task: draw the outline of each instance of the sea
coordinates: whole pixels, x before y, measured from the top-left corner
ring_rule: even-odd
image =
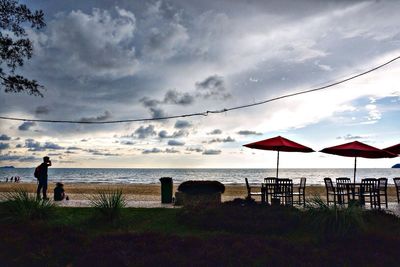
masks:
[[[265,177],[276,177],[276,169],[190,169],[186,168],[180,169],[126,168],[49,168],[48,172],[49,176],[49,182],[78,183],[95,183],[118,184],[159,184],[160,177],[172,177],[175,184],[190,180],[215,180],[225,184],[237,184],[241,185],[245,183],[245,178],[248,178],[249,182],[253,184],[258,184],[262,182]],[[290,178],[296,180],[306,176],[308,185],[324,185],[323,179],[326,177],[336,178],[337,177],[346,177],[353,178],[354,170],[350,168],[313,168],[309,169],[305,168],[298,169],[292,168],[283,168],[279,170],[279,178]],[[375,178],[384,177],[388,178],[388,183],[393,184],[393,177],[400,177],[400,169],[390,168],[361,168],[357,170],[356,180],[359,181],[363,178]],[[0,181],[5,182],[6,178],[10,179],[13,176],[19,176],[22,182],[37,182],[33,175],[34,168],[0,168]]]

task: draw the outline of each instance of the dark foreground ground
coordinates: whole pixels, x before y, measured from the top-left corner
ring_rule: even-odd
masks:
[[[307,211],[301,211],[290,208],[276,208],[227,203],[218,207],[210,208],[176,209],[124,209],[120,218],[112,221],[98,215],[93,208],[56,208],[44,219],[18,217],[1,203],[0,208],[0,266],[241,266],[400,266],[400,221],[397,217],[379,212],[354,210],[337,211],[323,208]]]

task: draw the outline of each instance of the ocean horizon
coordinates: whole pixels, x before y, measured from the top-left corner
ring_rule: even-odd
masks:
[[[78,183],[95,183],[118,184],[158,184],[161,177],[172,177],[175,184],[190,180],[216,180],[225,184],[244,184],[244,178],[248,178],[251,183],[261,183],[265,177],[276,177],[276,169],[272,168],[49,168],[49,182]],[[353,178],[354,168],[283,168],[279,170],[279,178],[290,178],[295,180],[306,176],[308,185],[323,185],[323,179],[326,177],[336,178],[337,177],[346,177]],[[393,177],[400,177],[400,169],[390,168],[359,168],[356,173],[357,181],[359,181],[363,178],[376,178],[385,177],[389,179],[388,183],[393,184]],[[2,168],[0,171],[0,179],[2,183],[14,176],[19,176],[22,182],[36,182],[36,178],[33,177],[34,168]]]

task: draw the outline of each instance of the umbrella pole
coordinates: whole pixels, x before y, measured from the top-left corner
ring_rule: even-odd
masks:
[[[353,181],[355,184],[356,180],[356,175],[357,161],[357,157],[355,157],[354,166],[354,176]]]
[[[277,152],[277,163],[276,178],[278,179],[279,165],[279,149]]]

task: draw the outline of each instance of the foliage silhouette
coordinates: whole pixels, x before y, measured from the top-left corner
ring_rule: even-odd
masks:
[[[50,200],[37,199],[36,196],[30,195],[27,190],[21,189],[15,189],[17,190],[8,193],[4,195],[5,200],[5,204],[10,215],[12,219],[20,220],[22,221],[47,219],[51,217],[54,213],[55,209],[55,204],[49,201]]]
[[[16,73],[16,69],[23,66],[25,59],[31,59],[33,52],[33,45],[31,40],[28,37],[23,24],[30,24],[30,28],[42,29],[45,25],[44,18],[44,14],[42,10],[32,12],[26,5],[20,4],[15,0],[0,0],[0,83],[6,92],[12,92],[17,93],[22,92],[26,92],[31,95],[44,97],[40,90],[45,88],[35,80],[28,79]]]

